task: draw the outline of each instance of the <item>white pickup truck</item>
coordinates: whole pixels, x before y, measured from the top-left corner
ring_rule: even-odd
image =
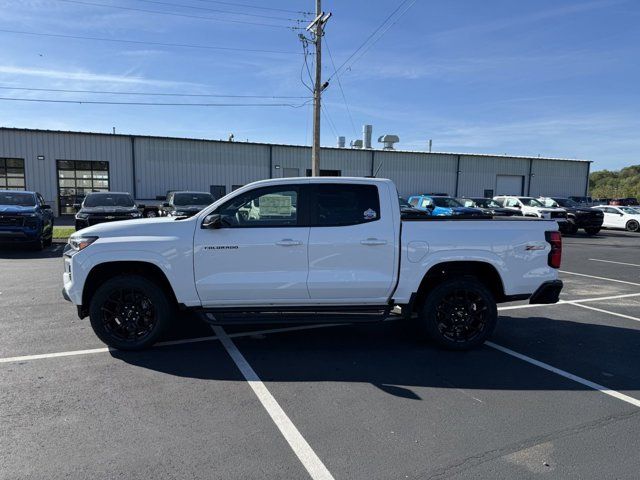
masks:
[[[556,303],[562,286],[557,274],[561,257],[561,239],[556,221],[516,218],[488,220],[401,214],[395,184],[385,179],[325,177],[274,179],[249,184],[218,200],[191,218],[169,217],[100,224],[72,234],[64,253],[63,296],[77,306],[79,317],[88,317],[99,339],[117,349],[140,349],[156,343],[179,309],[197,310],[213,324],[304,322],[347,322],[382,320],[397,306],[404,317],[441,346],[461,350],[479,345],[493,332],[497,319],[496,303],[527,299],[532,303]]]

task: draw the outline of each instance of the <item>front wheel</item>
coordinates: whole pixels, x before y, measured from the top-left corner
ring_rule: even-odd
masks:
[[[139,350],[150,346],[157,342],[164,332],[170,321],[173,306],[160,286],[145,277],[134,275],[123,275],[109,279],[97,289],[89,305],[90,322],[95,333],[103,342],[112,347],[123,350]]]
[[[149,210],[145,212],[144,215],[147,218],[154,218],[158,217],[158,212],[154,210]]]
[[[634,220],[630,220],[626,225],[626,230],[632,232],[638,232],[640,229],[640,224],[638,221]]]
[[[585,233],[590,236],[598,234],[600,232],[601,228],[597,227],[587,227],[589,228],[585,228]]]
[[[419,327],[426,335],[442,347],[453,350],[469,350],[482,344],[492,333],[497,322],[497,308],[495,300],[490,291],[474,277],[466,277],[457,279],[446,280],[434,288],[427,297],[418,318]]]

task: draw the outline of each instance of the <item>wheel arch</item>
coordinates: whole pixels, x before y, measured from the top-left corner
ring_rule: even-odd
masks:
[[[177,299],[174,291],[164,271],[156,264],[146,261],[130,261],[117,261],[100,263],[92,267],[84,283],[82,295],[82,307],[78,310],[81,318],[87,316],[90,302],[97,288],[106,281],[110,279],[121,275],[132,274],[144,277],[157,284],[169,297],[173,302],[177,304]]]
[[[417,290],[412,297],[413,302],[412,310],[415,311],[420,308],[427,296],[430,290],[443,281],[453,278],[473,277],[489,289],[498,304],[506,299],[504,288],[501,276],[495,266],[488,262],[460,260],[461,261],[450,261],[442,262],[432,266],[423,277]]]

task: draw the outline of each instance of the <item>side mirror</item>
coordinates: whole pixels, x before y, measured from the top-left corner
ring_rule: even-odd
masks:
[[[206,216],[202,224],[202,228],[205,229],[217,229],[221,228],[222,224],[221,216],[218,214],[211,214],[207,216]]]
[[[432,211],[436,208],[434,204],[430,204],[426,206],[427,209]]]
[[[81,204],[77,203],[74,203],[73,206],[73,208],[77,211],[81,209]]]
[[[514,208],[519,209],[523,208],[519,205],[514,205]]]
[[[166,208],[170,207],[170,204],[167,202],[163,202],[162,205],[162,207]]]
[[[46,210],[50,210],[51,208],[51,206],[47,204],[43,205],[42,204],[41,208]]]

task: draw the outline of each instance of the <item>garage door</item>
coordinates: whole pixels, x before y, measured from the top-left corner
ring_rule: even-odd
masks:
[[[496,195],[523,195],[524,180],[524,176],[518,175],[497,175],[496,180],[496,189],[495,191]]]

